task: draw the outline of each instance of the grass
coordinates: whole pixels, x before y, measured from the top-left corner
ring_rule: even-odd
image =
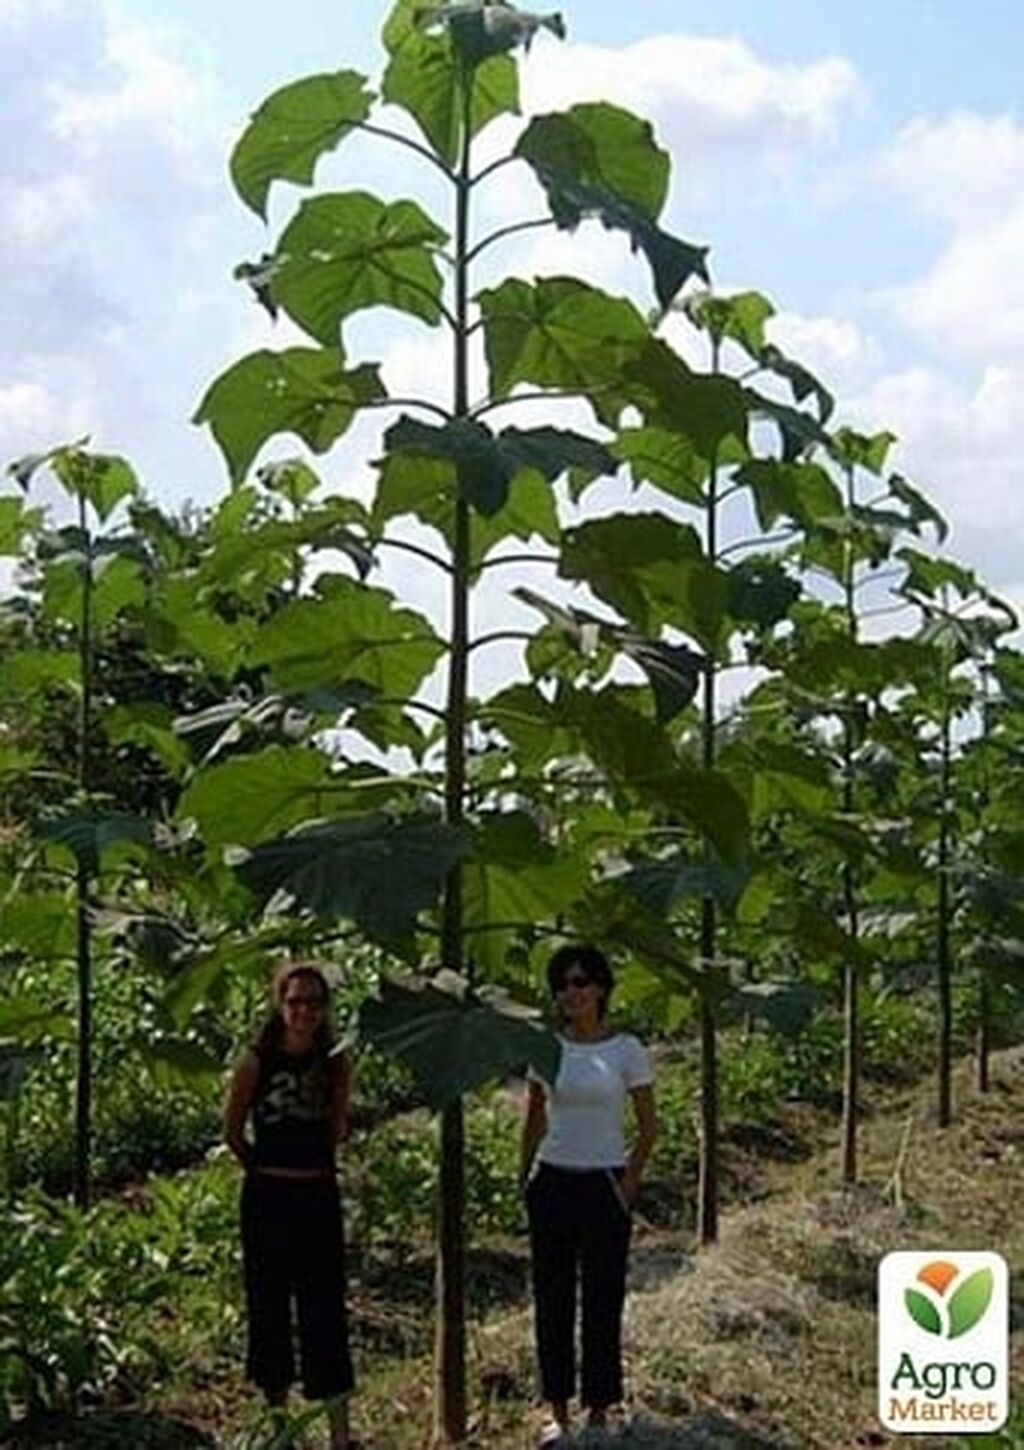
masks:
[[[1024,1273],[1024,1119],[1024,1048],[1012,1048],[994,1059],[991,1093],[980,1098],[969,1084],[966,1063],[957,1072],[957,1122],[945,1131],[934,1125],[930,1083],[876,1087],[861,1130],[861,1183],[853,1190],[836,1188],[837,1124],[827,1112],[792,1103],[756,1131],[733,1131],[723,1149],[729,1194],[719,1245],[696,1254],[692,1238],[664,1212],[667,1181],[651,1184],[637,1221],[627,1319],[627,1379],[632,1427],[622,1447],[702,1450],[854,1450],[863,1446],[981,1446],[977,1439],[891,1436],[880,1430],[874,1413],[875,1269],[879,1257],[893,1248],[998,1248],[1010,1262],[1011,1281]],[[161,1334],[173,1350],[174,1371],[146,1386],[134,1379],[119,1414],[114,1404],[74,1421],[35,1422],[11,1445],[214,1446],[239,1450],[279,1445],[240,1376],[241,1324],[208,1274],[195,1275],[176,1304],[164,1306]],[[432,1258],[428,1243],[389,1252],[372,1243],[354,1258],[350,1300],[361,1385],[352,1409],[355,1431],[377,1450],[419,1450],[429,1444],[431,1416]],[[525,1241],[510,1234],[478,1244],[470,1255],[472,1446],[476,1450],[518,1450],[533,1443],[539,1416],[533,1401],[533,1356]],[[1012,1307],[1015,1382],[1024,1384],[1024,1299],[1018,1290]],[[989,1443],[1024,1448],[1024,1425]]]

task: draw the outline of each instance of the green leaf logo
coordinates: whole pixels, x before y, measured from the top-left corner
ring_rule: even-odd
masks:
[[[949,1338],[958,1337],[974,1327],[986,1312],[992,1296],[994,1284],[992,1269],[983,1267],[971,1275],[957,1288],[951,1299],[949,1307]]]
[[[923,1329],[930,1333],[941,1334],[942,1330],[941,1321],[938,1311],[931,1301],[918,1291],[909,1287],[905,1292],[905,1301],[907,1309],[914,1321]]]
[[[906,1308],[914,1322],[928,1333],[957,1338],[972,1329],[984,1316],[993,1295],[994,1279],[991,1268],[982,1268],[969,1276],[955,1289],[948,1302],[948,1328],[944,1331],[942,1317],[935,1302],[916,1288],[906,1288],[904,1296]],[[958,1267],[949,1261],[936,1260],[926,1264],[918,1273],[916,1278],[942,1300],[959,1273]]]

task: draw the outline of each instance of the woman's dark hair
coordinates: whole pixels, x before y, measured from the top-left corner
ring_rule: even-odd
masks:
[[[262,1060],[281,1046],[285,1030],[281,1008],[288,985],[296,978],[301,978],[318,984],[322,992],[326,1011],[314,1037],[313,1050],[324,1055],[329,1054],[334,1043],[334,1033],[329,1014],[330,998],[330,984],[326,971],[315,961],[287,959],[279,965],[274,974],[270,990],[272,1012],[253,1042],[253,1051]]]
[[[568,943],[555,951],[549,961],[547,969],[547,977],[549,988],[553,996],[561,989],[569,972],[577,967],[592,982],[602,989],[598,1010],[600,1018],[604,1018],[615,983],[614,975],[605,954],[595,946],[584,943]]]

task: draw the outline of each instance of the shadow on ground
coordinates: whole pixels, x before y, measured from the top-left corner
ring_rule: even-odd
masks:
[[[38,1415],[17,1425],[0,1440],[0,1447],[44,1447],[48,1450],[215,1450],[217,1442],[207,1433],[179,1420],[156,1414],[142,1414],[134,1412],[98,1412],[84,1415]]]

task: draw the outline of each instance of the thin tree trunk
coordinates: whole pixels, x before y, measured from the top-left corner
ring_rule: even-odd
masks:
[[[716,1022],[712,993],[703,991],[700,1002],[701,1082],[697,1215],[697,1234],[700,1244],[712,1244],[718,1238],[718,1074]],[[702,765],[705,770],[713,769],[716,756],[715,722],[716,704],[716,661],[710,651],[704,677],[702,721]],[[716,904],[713,895],[704,895],[701,904],[700,950],[702,962],[701,971],[709,987],[713,985],[716,972],[717,931]],[[715,449],[710,462],[706,516],[706,555],[712,566],[717,560],[718,457]],[[712,338],[712,375],[720,372],[720,343]],[[709,847],[705,843],[704,860],[710,866],[712,857]]]
[[[79,859],[76,874],[76,926],[77,1046],[73,1191],[74,1201],[81,1208],[88,1208],[91,1197],[92,1113],[92,976],[91,925],[88,910],[90,880],[87,866]],[[83,567],[81,617],[79,634],[80,696],[77,782],[81,808],[85,808],[90,782],[90,753],[92,666],[91,634],[92,630],[92,564],[91,551],[87,545]],[[79,494],[79,523],[84,537],[88,537],[85,497]]]
[[[436,1286],[437,1306],[435,1369],[436,1382],[434,1439],[436,1445],[459,1445],[467,1435],[465,1288],[464,1110],[460,1102],[443,1110],[440,1129],[439,1222]],[[469,578],[471,523],[468,503],[458,496],[455,503],[451,598],[451,644],[446,719],[446,776],[445,817],[447,824],[458,829],[464,816],[466,764],[466,710],[469,633]],[[465,417],[469,409],[468,364],[468,270],[472,75],[463,77],[462,150],[456,189],[455,269],[454,416]],[[442,965],[457,972],[463,971],[462,869],[457,863],[447,875],[442,910]]]
[[[858,1172],[857,1152],[858,1146],[859,1089],[861,1071],[860,1030],[860,982],[858,966],[849,960],[843,967],[844,1048],[840,1178],[844,1185],[856,1184]],[[852,868],[846,863],[843,869],[844,891],[849,934],[855,943],[857,938],[857,910]]]
[[[989,1068],[991,1025],[991,1008],[989,983],[985,969],[981,968],[979,974],[979,1013],[976,1034],[976,1084],[979,1092],[987,1093],[990,1087]]]
[[[858,1174],[857,1151],[861,1065],[860,1020],[860,984],[858,963],[851,959],[843,964],[844,1058],[840,1162],[840,1179],[845,1186],[856,1183]],[[855,807],[854,772],[854,699],[848,695],[843,720],[843,813],[851,816]],[[848,860],[843,863],[842,882],[846,921],[852,949],[856,949],[859,931],[856,885],[852,864]],[[845,544],[844,587],[849,639],[856,642],[857,632],[854,562],[851,544]],[[852,511],[855,503],[854,469],[848,466],[846,473],[848,511]]]
[[[938,1005],[937,1082],[937,1113],[939,1127],[949,1126],[952,1118],[952,1013],[951,992],[949,868],[950,849],[949,828],[951,777],[951,731],[948,704],[945,704],[941,726],[940,825],[938,851],[937,988]]]

